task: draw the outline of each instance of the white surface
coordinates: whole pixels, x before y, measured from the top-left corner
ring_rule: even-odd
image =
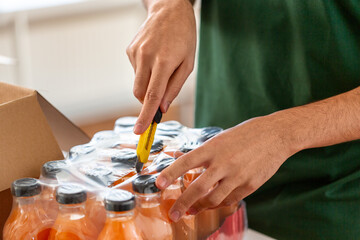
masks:
[[[245,240],[272,240],[274,239],[270,237],[260,233],[254,230],[250,229],[249,228],[245,236]]]

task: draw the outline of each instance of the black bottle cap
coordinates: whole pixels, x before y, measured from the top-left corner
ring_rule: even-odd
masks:
[[[160,123],[157,128],[159,129],[157,130],[164,131],[179,131],[182,127],[182,126],[179,122],[175,121],[165,121],[167,122]]]
[[[133,149],[120,149],[116,154],[111,157],[111,161],[115,163],[121,163],[133,166],[134,168],[137,159],[137,155],[135,150]]]
[[[208,140],[218,134],[223,131],[223,129],[219,127],[205,127],[207,128],[203,128],[203,130],[201,132],[201,136],[198,140],[198,141],[203,142],[207,141]]]
[[[135,208],[135,198],[133,194],[127,191],[118,189],[115,189],[110,191],[107,195],[104,200],[105,209],[108,211],[114,211],[116,212],[127,211],[131,210]]]
[[[157,188],[155,184],[156,178],[156,176],[152,175],[140,175],[133,181],[132,186],[134,191],[138,193],[143,193],[147,194],[156,193],[160,191],[161,190]]]
[[[58,174],[65,166],[66,168],[66,161],[64,160],[59,160],[55,161],[50,161],[45,163],[42,167],[42,175],[47,178],[54,179],[56,179],[56,174]]]
[[[58,203],[63,204],[77,204],[85,202],[87,198],[86,192],[83,187],[80,186],[75,184],[65,184],[67,185],[63,185],[59,186],[56,192],[56,199]]]
[[[197,148],[201,145],[201,143],[197,141],[193,142],[185,142],[185,144],[183,144],[179,150],[183,153],[187,153]]]
[[[91,140],[91,142],[94,142],[106,140],[110,140],[116,138],[120,137],[119,136],[118,134],[111,130],[103,130],[105,131],[101,131],[94,134]]]
[[[113,171],[110,167],[102,166],[101,165],[90,169],[87,169],[85,173],[86,176],[96,182],[104,186],[107,186],[111,184],[115,181],[115,179],[113,175]]]
[[[162,163],[156,167],[156,172],[161,172],[166,168],[172,164],[170,163]]]
[[[88,154],[94,151],[95,149],[96,148],[92,145],[90,144],[83,144],[85,145],[80,145],[72,147],[69,152],[69,158],[72,159],[76,157]]]
[[[41,193],[41,186],[38,180],[33,178],[23,178],[21,179],[15,180],[12,184],[11,188],[11,192],[13,196],[18,197],[29,197],[37,195]]]
[[[117,119],[115,123],[116,128],[117,127],[124,128],[133,127],[135,124],[137,120],[137,117],[124,117]]]
[[[174,158],[166,158],[162,159],[155,164],[157,164],[156,168],[156,172],[160,172],[172,164],[175,160]]]
[[[159,157],[152,162],[158,165],[159,164],[170,162],[171,162],[171,163],[175,161],[176,160],[172,157],[167,157],[167,154],[166,157],[162,157],[162,159],[159,154]]]
[[[162,140],[155,139],[151,148],[150,153],[155,153],[160,152],[163,148],[164,147],[163,142]]]

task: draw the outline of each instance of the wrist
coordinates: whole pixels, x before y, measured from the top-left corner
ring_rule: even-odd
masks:
[[[283,151],[289,157],[302,150],[305,149],[305,145],[300,136],[301,129],[299,129],[299,124],[298,126],[297,121],[291,113],[286,110],[282,110],[284,111],[279,111],[269,115],[265,116],[266,121],[270,122],[270,128],[271,128],[270,132],[276,136],[279,146],[280,151]]]
[[[170,0],[172,1],[166,0],[148,0],[144,2],[146,2],[146,6],[148,11],[148,15],[150,15],[154,13],[156,13],[165,9],[174,9],[172,10],[177,11],[181,8],[191,8],[192,10],[192,5],[190,1],[188,0]]]

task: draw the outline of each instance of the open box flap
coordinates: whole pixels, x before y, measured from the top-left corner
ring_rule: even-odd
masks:
[[[85,133],[78,127],[68,119],[59,111],[52,105],[41,95],[38,93],[37,95],[39,104],[42,109],[44,114],[61,149],[68,152],[70,148],[76,145],[84,144],[90,141],[89,136]]]

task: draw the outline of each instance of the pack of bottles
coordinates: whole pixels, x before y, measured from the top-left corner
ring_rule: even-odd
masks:
[[[39,179],[25,178],[14,181],[11,187],[13,198],[13,208],[4,227],[3,240],[97,240],[130,239],[183,240],[206,239],[210,240],[219,239],[242,239],[247,227],[247,222],[244,201],[230,206],[216,209],[206,210],[196,215],[185,215],[177,222],[172,222],[168,216],[169,210],[182,193],[205,170],[201,168],[190,170],[166,189],[161,192],[155,185],[156,178],[162,170],[169,166],[180,156],[196,148],[212,137],[221,132],[222,128],[210,127],[198,129],[188,128],[175,121],[170,121],[159,124],[149,158],[141,174],[137,174],[135,169],[136,157],[136,148],[139,137],[132,132],[136,117],[125,117],[117,120],[114,129],[110,131],[102,131],[95,134],[89,143],[73,147],[65,160],[51,161],[43,165]]]

